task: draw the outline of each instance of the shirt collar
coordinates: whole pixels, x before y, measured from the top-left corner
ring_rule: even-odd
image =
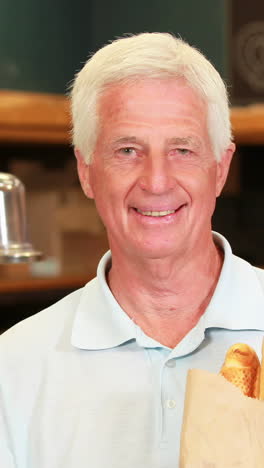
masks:
[[[108,266],[111,261],[111,254],[109,250],[102,258],[99,263],[97,271],[97,277],[84,286],[77,309],[72,331],[72,345],[82,349],[105,349],[115,347],[123,343],[135,338],[135,328],[133,322],[118,304],[111,292],[107,284],[106,277],[106,271]]]
[[[264,314],[260,312],[263,310],[264,302],[264,292],[254,267],[244,260],[232,254],[231,248],[227,240],[220,234],[214,232],[214,241],[224,250],[224,261],[219,279],[216,288],[209,304],[203,317],[205,328],[209,328],[213,327],[231,329],[229,330],[249,329],[264,330]]]
[[[264,330],[264,314],[258,313],[263,309],[264,301],[264,294],[256,275],[254,268],[247,262],[233,255],[228,241],[218,233],[213,233],[215,242],[224,250],[224,261],[217,286],[210,302],[205,312],[197,324],[172,351],[172,357],[182,356],[190,353],[202,343],[207,328],[222,328],[234,330],[251,329]],[[106,271],[111,261],[111,254],[109,250],[102,258],[98,266],[96,278],[88,283],[83,289],[77,309],[72,331],[72,345],[82,349],[98,350],[116,347],[130,340],[136,340],[139,345],[145,347],[165,347],[145,334],[128,316],[119,305],[108,287],[106,279]]]

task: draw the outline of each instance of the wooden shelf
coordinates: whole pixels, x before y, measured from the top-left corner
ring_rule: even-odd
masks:
[[[260,105],[253,105],[245,107],[233,107],[231,111],[231,119],[232,125],[235,141],[237,144],[252,145],[264,145],[264,104]]]
[[[67,98],[62,95],[15,91],[0,90],[0,142],[60,144],[70,144],[70,121],[69,102]],[[231,118],[236,144],[264,144],[264,104],[241,107],[233,107],[231,113]]]
[[[77,289],[85,285],[92,278],[91,275],[88,276],[82,275],[63,276],[44,278],[33,278],[9,279],[5,279],[1,278],[0,285],[0,294],[25,293],[37,291],[54,290]]]
[[[13,143],[34,143],[57,144],[70,144],[70,116],[68,99],[62,95],[0,90],[0,142]]]

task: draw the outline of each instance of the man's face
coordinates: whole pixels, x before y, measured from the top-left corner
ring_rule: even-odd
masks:
[[[213,155],[207,128],[207,111],[204,102],[183,80],[156,80],[146,79],[133,84],[113,85],[102,96],[99,105],[100,128],[92,162],[89,166],[84,164],[81,155],[77,152],[79,175],[86,195],[95,199],[98,211],[106,227],[109,241],[113,253],[136,257],[159,258],[182,255],[188,251],[194,253],[211,235],[211,219],[215,206],[215,199],[220,193],[227,175],[229,165],[233,151],[233,145],[225,152],[221,163],[217,163]]]

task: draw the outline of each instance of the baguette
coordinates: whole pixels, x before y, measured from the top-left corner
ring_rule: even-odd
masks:
[[[253,348],[246,344],[242,343],[238,343],[231,346],[227,351],[224,363],[219,373],[226,378],[230,382],[242,390],[242,391],[246,396],[254,398],[259,398],[260,394],[260,372],[261,368],[259,359]],[[263,391],[263,399],[264,397],[264,389]]]

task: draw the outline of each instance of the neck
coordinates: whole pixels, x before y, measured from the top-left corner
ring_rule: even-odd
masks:
[[[132,257],[128,259],[121,255],[116,255],[112,250],[112,266],[108,276],[108,282],[111,290],[116,299],[126,313],[142,328],[144,332],[164,345],[172,348],[195,326],[209,303],[215,289],[220,273],[223,261],[222,253],[211,240],[208,249],[200,249],[197,255],[187,253],[179,258],[145,259]]]

